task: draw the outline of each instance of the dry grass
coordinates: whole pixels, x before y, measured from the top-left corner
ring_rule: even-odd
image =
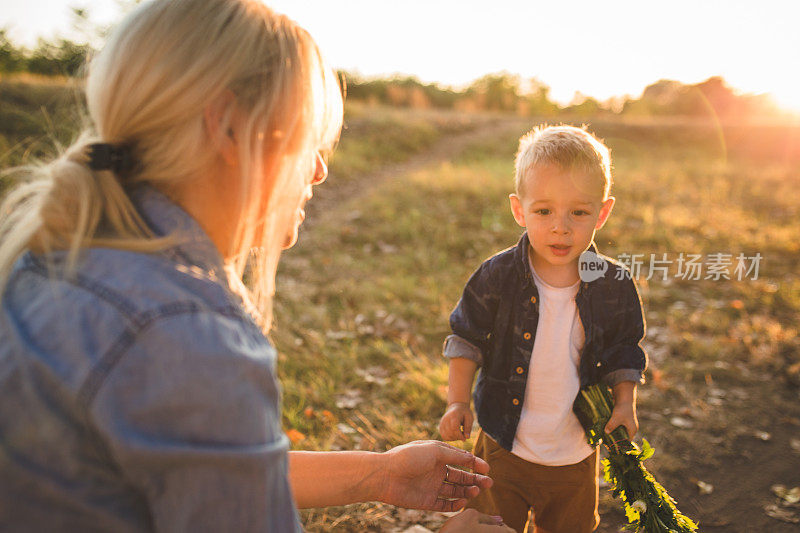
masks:
[[[516,134],[501,139],[491,138],[467,149],[460,157],[401,177],[322,214],[300,244],[286,255],[280,273],[277,342],[282,352],[281,373],[285,388],[285,424],[307,436],[295,446],[310,449],[337,447],[382,450],[411,439],[437,437],[435,426],[444,407],[446,367],[439,355],[449,313],[470,273],[484,257],[515,242],[519,232],[507,210]],[[761,271],[758,280],[639,280],[649,322],[650,384],[642,393],[643,431],[659,450],[653,469],[675,485],[692,463],[720,461],[703,446],[716,446],[733,453],[735,440],[753,413],[736,414],[747,402],[730,393],[721,400],[719,390],[738,390],[768,376],[783,389],[800,383],[800,347],[794,325],[800,317],[800,287],[794,268],[800,258],[796,222],[800,204],[798,159],[777,159],[774,154],[793,153],[793,136],[784,137],[787,146],[758,147],[759,140],[776,133],[769,126],[723,151],[720,138],[728,133],[706,124],[685,124],[662,131],[658,124],[631,124],[595,123],[592,128],[607,139],[615,158],[617,208],[608,225],[598,236],[599,247],[608,255],[665,253],[674,260],[679,253],[762,253]],[[396,527],[397,516],[362,505],[336,509],[336,514],[306,513],[307,528],[323,532],[335,522],[339,530],[386,530]],[[676,415],[691,420],[699,435],[675,431],[668,421]],[[304,415],[329,410],[330,421]],[[611,519],[614,505],[604,504]]]
[[[750,530],[764,530],[760,503],[724,498],[726,488],[718,489],[719,504],[698,495],[691,479],[709,479],[731,469],[748,449],[754,429],[769,429],[776,434],[771,452],[791,466],[799,462],[780,435],[796,433],[799,425],[800,349],[796,329],[800,319],[800,280],[795,269],[800,261],[800,128],[783,125],[726,125],[692,122],[605,121],[592,124],[592,129],[607,140],[615,159],[615,212],[596,240],[604,254],[658,254],[761,253],[763,259],[758,280],[639,280],[649,326],[646,344],[651,356],[649,383],[641,393],[642,431],[658,450],[652,468],[676,496],[687,499],[686,513],[714,524],[740,511],[733,523],[754,524]],[[350,105],[347,126],[332,166],[332,178],[317,196],[345,181],[353,197],[330,203],[310,221],[314,231],[303,231],[299,245],[285,254],[279,273],[275,341],[281,354],[279,369],[284,387],[284,422],[298,449],[350,449],[383,450],[412,439],[437,437],[436,425],[443,409],[447,369],[439,354],[449,315],[469,274],[483,258],[515,242],[519,232],[507,208],[518,131],[482,139],[455,157],[358,191],[376,169],[401,161],[477,124],[463,115],[428,111],[413,112]],[[2,81],[0,162],[4,167],[53,149],[53,139],[64,143],[76,131],[74,95],[43,86],[31,91]],[[303,513],[309,531],[391,531],[415,522],[433,527],[444,519],[440,515],[404,513],[385,505],[365,504]],[[763,473],[741,470],[751,492],[757,493],[781,475],[769,463],[755,463]],[[609,502],[603,502],[604,524],[618,524],[620,519]],[[679,430],[670,422],[675,416],[688,420],[694,429]],[[766,517],[771,531],[782,531],[780,523]]]

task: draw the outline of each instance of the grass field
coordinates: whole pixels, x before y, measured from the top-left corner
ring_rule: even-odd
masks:
[[[611,122],[590,125],[612,147],[615,163],[615,212],[596,240],[607,255],[653,254],[673,260],[666,282],[659,275],[648,281],[647,260],[639,282],[649,325],[646,345],[652,360],[640,403],[642,432],[658,450],[650,465],[691,516],[720,531],[788,531],[795,527],[765,515],[764,508],[776,504],[771,485],[800,485],[800,410],[797,406],[800,364],[796,326],[800,312],[800,285],[795,268],[800,258],[797,219],[800,204],[797,129],[772,126],[749,129],[698,123],[638,124]],[[485,257],[514,243],[520,232],[506,208],[516,140],[523,130],[511,128],[505,136],[482,139],[452,158],[384,180],[366,192],[335,203],[326,201],[326,188],[335,196],[336,175],[321,189],[318,209],[296,248],[286,254],[280,272],[277,341],[282,353],[281,371],[285,389],[285,420],[300,449],[356,448],[378,450],[412,439],[436,437],[436,424],[445,406],[446,365],[440,357],[442,339],[448,334],[447,318],[468,276]],[[398,513],[386,506],[364,505],[305,513],[308,529],[400,530],[418,514]],[[677,280],[677,257],[681,254],[729,254],[762,255],[759,274],[739,281],[730,266],[730,279]],[[604,498],[602,531],[616,531],[624,521],[615,504]],[[715,486],[711,495],[699,494],[698,481]],[[433,527],[440,518],[427,514],[424,523]]]
[[[649,465],[688,515],[699,520],[703,531],[796,531],[800,510],[775,496],[772,485],[800,486],[800,342],[796,336],[800,315],[800,225],[800,127],[788,125],[730,125],[674,120],[659,122],[593,122],[589,126],[613,148],[616,206],[608,225],[597,236],[598,249],[607,255],[644,254],[645,263],[639,283],[648,322],[649,371],[640,395],[641,432],[658,450]],[[511,117],[375,108],[348,103],[348,123],[326,183],[316,193],[298,245],[284,255],[279,272],[274,340],[281,352],[279,370],[284,387],[284,424],[297,449],[384,449],[414,439],[437,438],[436,425],[445,407],[446,365],[440,355],[450,313],[468,277],[484,258],[516,242],[520,232],[507,209],[517,137],[537,121]],[[46,150],[51,137],[64,142],[75,132],[73,98],[47,88],[37,100],[32,91],[0,85],[0,163],[4,167]],[[439,514],[402,511],[377,503],[303,512],[309,531],[402,531],[415,522],[434,528],[443,520]],[[676,260],[680,254],[700,254],[707,267],[711,253],[761,255],[758,278],[737,280],[731,265],[729,279],[678,280]],[[602,498],[603,532],[617,531],[625,519],[606,495]],[[673,261],[666,279],[646,279],[650,253]]]

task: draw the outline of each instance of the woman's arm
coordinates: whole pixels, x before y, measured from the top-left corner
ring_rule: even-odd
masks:
[[[339,452],[317,452],[297,451],[289,453],[289,476],[296,503],[301,508],[333,506],[366,501],[380,501],[402,507],[447,511],[454,511],[464,506],[467,499],[476,496],[481,490],[491,486],[491,479],[484,475],[489,469],[486,463],[472,454],[438,441],[418,441],[394,448],[383,453],[351,451]],[[470,468],[474,472],[467,472],[448,465]]]
[[[386,458],[382,454],[371,452],[348,451],[344,452],[321,452],[295,451],[289,453],[289,476],[296,503],[300,508],[311,508],[341,505],[374,499],[375,487],[379,485],[378,475]]]

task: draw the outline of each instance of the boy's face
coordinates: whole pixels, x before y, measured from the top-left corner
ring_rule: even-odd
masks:
[[[589,247],[596,231],[602,227],[610,214],[614,203],[613,196],[603,200],[603,182],[578,170],[566,170],[557,165],[541,164],[532,168],[522,180],[520,194],[510,194],[512,214],[519,225],[526,228],[532,249],[532,262],[538,273],[565,280],[565,276],[577,280],[579,255]]]

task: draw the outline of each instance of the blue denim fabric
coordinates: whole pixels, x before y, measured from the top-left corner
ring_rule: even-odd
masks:
[[[288,482],[287,469],[288,440],[281,429],[280,392],[275,374],[276,352],[222,280],[223,262],[209,238],[190,216],[153,189],[145,187],[132,192],[134,203],[156,234],[181,234],[181,245],[156,255],[105,249],[88,249],[74,279],[59,275],[64,254],[54,254],[52,272],[42,258],[27,252],[16,264],[2,297],[0,316],[0,531],[30,532],[85,531],[130,532],[159,531],[250,531],[293,532],[302,530]]]
[[[473,397],[478,421],[485,432],[507,450],[511,450],[524,401],[531,355],[539,316],[539,295],[530,271],[528,256],[529,240],[526,232],[516,245],[486,260],[470,278],[458,303],[450,318],[452,333],[445,341],[444,354],[448,358],[461,357],[473,360],[481,367]],[[645,326],[640,298],[634,282],[625,266],[601,255],[608,267],[603,277],[590,282],[581,282],[576,303],[585,334],[585,343],[580,356],[579,373],[581,388],[603,381],[611,386],[623,381],[643,382],[643,375],[647,362],[647,356],[640,343],[644,336]],[[593,243],[589,249],[598,253]]]

